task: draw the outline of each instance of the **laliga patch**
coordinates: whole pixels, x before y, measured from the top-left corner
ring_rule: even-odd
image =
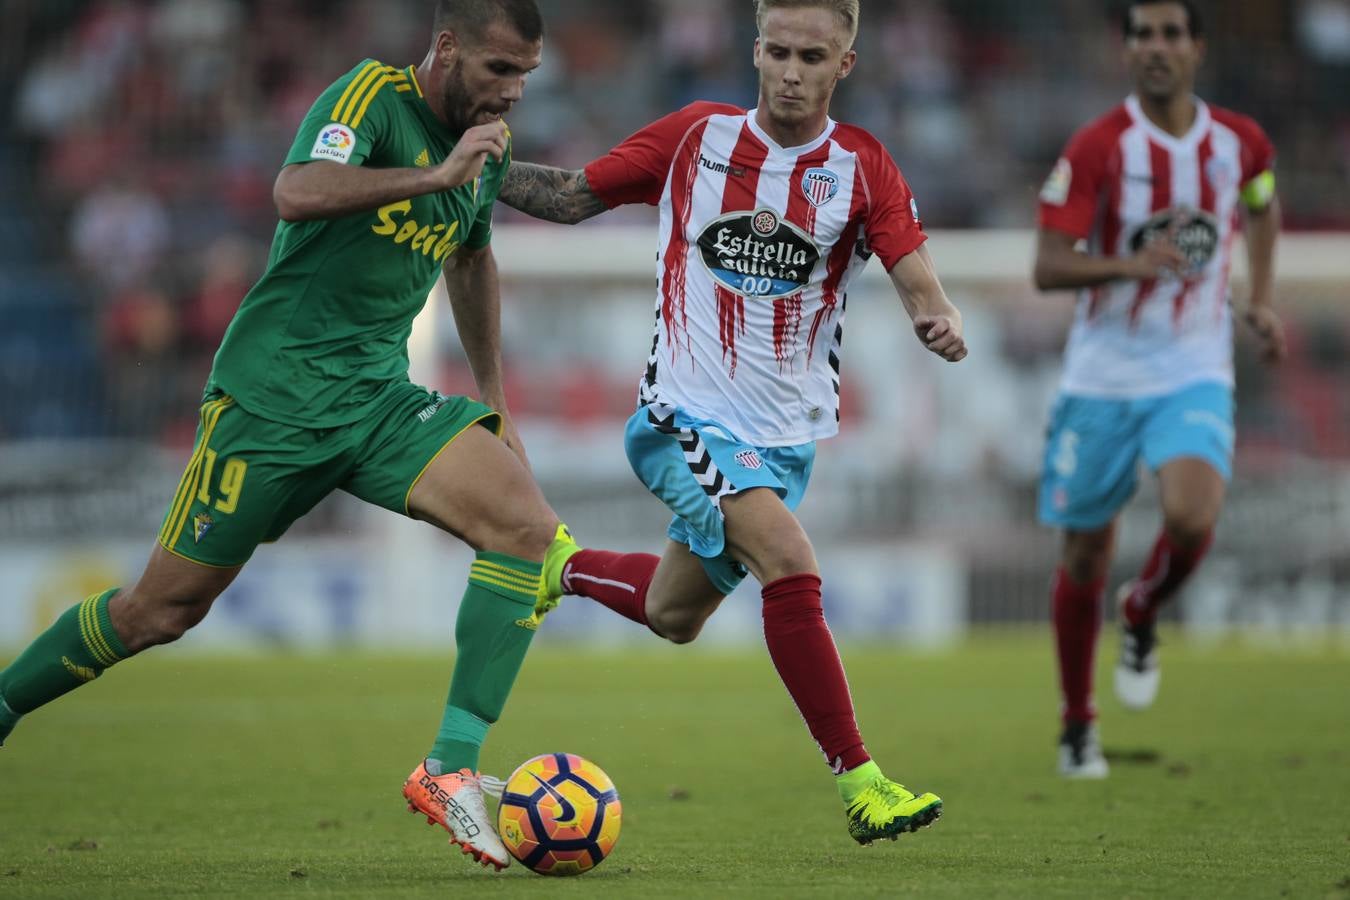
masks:
[[[815,208],[820,208],[833,199],[839,193],[840,183],[838,175],[829,169],[821,168],[811,168],[804,174],[801,184],[801,189],[808,200]]]
[[[348,126],[338,123],[332,123],[321,130],[311,152],[311,159],[328,160],[344,163],[349,162],[356,145],[355,133]]]
[[[1072,164],[1065,158],[1060,158],[1045,183],[1040,193],[1040,200],[1048,205],[1062,206],[1067,202],[1072,180]]]

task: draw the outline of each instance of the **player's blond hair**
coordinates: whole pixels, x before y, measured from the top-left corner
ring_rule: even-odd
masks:
[[[828,10],[836,14],[844,25],[848,34],[848,40],[844,49],[851,48],[857,36],[860,19],[860,0],[752,0],[755,4],[757,25],[762,29],[767,12],[772,9],[797,8],[820,8]]]

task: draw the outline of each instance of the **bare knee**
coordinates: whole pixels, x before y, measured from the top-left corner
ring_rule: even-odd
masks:
[[[765,585],[791,576],[805,574],[819,574],[818,565],[809,539],[800,531],[796,534],[782,535],[773,540],[761,541],[749,546],[742,545],[735,548],[736,555],[760,584]]]
[[[215,598],[190,597],[173,599],[141,593],[133,589],[120,593],[110,601],[109,612],[114,626],[128,651],[134,654],[153,646],[168,644],[177,640],[203,620]]]
[[[1207,510],[1201,509],[1170,510],[1164,516],[1164,528],[1169,538],[1175,545],[1190,549],[1199,547],[1209,540],[1216,524],[1217,516]]]
[[[685,610],[652,610],[648,612],[648,626],[660,636],[674,644],[681,645],[692,643],[699,635],[708,617]]]
[[[554,515],[542,513],[517,522],[506,523],[494,529],[490,535],[484,536],[481,549],[535,562],[542,561],[555,536],[558,522]]]
[[[1085,584],[1105,579],[1109,569],[1113,547],[1114,526],[1108,526],[1102,529],[1087,532],[1065,531],[1062,564],[1070,579],[1079,584]]]

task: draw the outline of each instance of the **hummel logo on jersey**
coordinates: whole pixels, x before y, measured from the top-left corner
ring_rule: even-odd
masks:
[[[420,152],[415,159],[414,164],[416,167],[423,168],[429,167],[431,163],[428,149],[424,148]]]
[[[745,168],[717,162],[708,158],[700,153],[699,162],[701,166],[716,173],[730,176],[736,178],[744,178],[747,173]]]
[[[200,513],[194,517],[194,542],[199,543],[204,536],[213,528],[215,523],[211,516],[205,513]]]
[[[757,470],[762,467],[762,461],[756,450],[746,450],[735,453],[735,458],[740,465],[748,469]]]

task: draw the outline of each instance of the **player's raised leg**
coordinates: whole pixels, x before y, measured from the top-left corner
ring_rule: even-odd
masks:
[[[576,549],[558,569],[557,584],[559,593],[588,597],[630,620],[647,627],[656,635],[677,644],[689,643],[696,639],[708,619],[726,596],[710,581],[703,562],[684,544],[671,540],[662,557],[644,553],[616,553],[602,550]],[[545,577],[550,577],[546,566]]]
[[[131,589],[112,588],[89,597],[67,610],[9,666],[0,672],[0,744],[8,736],[22,716],[95,679],[112,666],[152,646],[174,642],[206,615],[213,601],[237,575],[241,567],[217,568],[201,565],[171,554],[157,544],[141,577]]]
[[[1093,681],[1095,654],[1102,617],[1102,597],[1113,550],[1115,525],[1111,523],[1101,529],[1065,531],[1061,564],[1055,573],[1052,591],[1052,613],[1062,698],[1062,729],[1059,744],[1058,772],[1065,777],[1094,779],[1107,777],[1110,769],[1101,749],[1096,726],[1096,710],[1093,701]]]
[[[1211,463],[1199,458],[1178,458],[1162,466],[1158,472],[1164,523],[1140,575],[1122,585],[1117,597],[1121,619],[1121,652],[1115,672],[1115,690],[1121,703],[1131,709],[1145,709],[1153,703],[1160,685],[1161,673],[1157,647],[1156,622],[1158,609],[1174,595],[1196,570],[1209,549],[1225,495],[1225,478]]]
[[[728,548],[762,584],[764,634],[773,663],[832,770],[849,819],[849,834],[864,845],[881,838],[894,838],[932,823],[942,814],[942,800],[930,793],[916,795],[885,776],[866,751],[857,724],[845,671],[823,613],[820,576],[813,549],[797,519],[772,490],[759,488],[722,498]]]
[[[533,609],[539,597],[541,567],[559,532],[560,524],[520,459],[487,428],[469,427],[435,456],[408,494],[408,512],[461,538],[477,551],[460,607],[455,632],[457,656],[441,727],[425,760],[405,782],[404,792],[411,808],[446,828],[454,842],[483,864],[504,868],[510,858],[497,836],[485,808],[479,765],[479,752],[490,726],[499,719],[538,625]]]

